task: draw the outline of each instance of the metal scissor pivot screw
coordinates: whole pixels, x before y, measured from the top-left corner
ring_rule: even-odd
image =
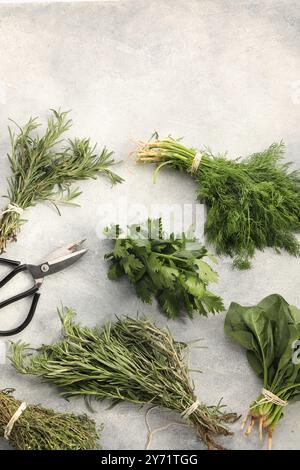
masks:
[[[41,271],[44,273],[48,272],[50,268],[48,264],[43,264],[41,267]]]

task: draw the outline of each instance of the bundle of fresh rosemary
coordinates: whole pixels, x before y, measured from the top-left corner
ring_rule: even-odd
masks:
[[[263,381],[263,388],[257,399],[251,404],[244,425],[250,416],[251,421],[246,431],[246,435],[250,434],[256,422],[258,422],[260,439],[262,440],[264,429],[268,431],[268,448],[271,449],[273,432],[283,415],[285,407],[291,399],[299,399],[300,393],[300,362],[296,348],[299,344],[300,334],[300,310],[289,304],[280,295],[274,294],[262,300],[256,307],[244,307],[235,303],[231,304],[225,320],[225,333],[246,349],[248,362],[255,372]]]
[[[99,449],[98,441],[99,437],[94,421],[89,418],[85,415],[76,415],[69,413],[57,413],[50,409],[46,409],[36,405],[29,405],[14,398],[11,393],[12,389],[0,391],[0,436],[8,440],[12,447],[18,450],[90,450]]]
[[[11,146],[11,151],[8,156],[11,168],[12,174],[8,181],[9,187],[7,196],[9,203],[0,216],[0,254],[5,248],[7,241],[14,240],[21,225],[25,222],[21,217],[24,210],[40,201],[47,201],[55,205],[56,209],[59,204],[72,204],[74,199],[80,194],[79,188],[72,189],[70,186],[73,181],[94,178],[100,173],[106,175],[113,184],[124,181],[108,168],[114,163],[112,153],[105,148],[98,154],[95,146],[91,145],[90,139],[61,140],[65,132],[70,129],[72,122],[68,118],[68,112],[64,112],[52,110],[52,115],[49,117],[44,135],[39,136],[36,131],[39,126],[37,119],[30,118],[23,128],[17,126],[19,131],[15,135],[9,127]]]
[[[300,231],[300,184],[299,171],[288,171],[289,164],[282,162],[284,150],[284,143],[274,144],[262,152],[256,153],[242,160],[238,159],[232,160],[220,155],[214,156],[208,149],[204,149],[199,152],[192,148],[188,148],[172,138],[160,140],[157,135],[155,140],[150,142],[139,142],[137,148],[137,158],[138,162],[154,163],[158,165],[153,179],[163,166],[171,166],[190,173],[197,183],[197,195],[200,201],[206,203],[208,209],[205,227],[207,240],[213,243],[218,254],[224,254],[234,257],[234,266],[240,269],[248,269],[250,265],[250,259],[254,254],[256,248],[261,250],[267,247],[272,247],[277,251],[284,249],[291,254],[296,256],[300,255],[300,245],[293,234]]]
[[[209,448],[222,448],[215,440],[215,436],[232,434],[224,423],[236,420],[236,415],[231,413],[223,413],[221,405],[208,406],[198,401],[195,396],[184,357],[186,345],[175,341],[169,331],[160,329],[148,320],[126,318],[120,319],[114,324],[108,323],[102,330],[83,327],[73,322],[74,312],[70,309],[59,312],[64,331],[64,338],[55,344],[42,346],[33,357],[26,350],[29,345],[22,343],[12,343],[11,359],[14,366],[19,373],[36,375],[45,379],[62,388],[62,395],[69,397],[81,395],[89,399],[93,398],[98,399],[110,398],[116,401],[126,400],[138,404],[149,403],[177,411],[194,427],[198,435]]]
[[[133,284],[137,295],[143,302],[151,303],[154,295],[165,312],[170,318],[176,318],[184,308],[191,319],[195,311],[205,316],[210,312],[215,313],[224,310],[223,302],[221,298],[208,290],[208,284],[218,280],[218,274],[203,259],[207,258],[214,262],[217,262],[195,238],[184,233],[176,237],[173,233],[167,236],[163,231],[161,219],[150,220],[143,224],[135,224],[127,227],[127,233],[123,233],[118,225],[105,229],[105,233],[111,238],[115,238],[114,250],[104,256],[112,262],[108,272],[109,279],[115,280],[123,275],[127,276],[131,284]]]

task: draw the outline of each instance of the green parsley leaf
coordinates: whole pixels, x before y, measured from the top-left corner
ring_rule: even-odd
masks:
[[[128,227],[126,231],[127,237],[114,238],[115,245],[113,251],[105,255],[105,259],[109,259],[111,263],[108,273],[109,279],[115,280],[124,274],[134,287],[137,295],[143,302],[150,303],[155,296],[164,312],[171,318],[176,318],[184,310],[191,319],[194,312],[205,315],[209,312],[215,313],[225,309],[221,298],[207,291],[207,285],[211,282],[217,282],[219,276],[202,258],[209,257],[206,249],[196,240],[183,233],[179,238],[172,234],[166,236],[163,232],[162,221],[158,220],[149,220],[145,223],[139,225],[135,224]],[[106,228],[105,233],[111,233]]]

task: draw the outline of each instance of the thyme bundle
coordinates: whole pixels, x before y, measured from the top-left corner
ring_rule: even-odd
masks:
[[[285,407],[291,399],[299,399],[300,391],[300,368],[299,351],[295,350],[299,343],[300,335],[300,310],[290,305],[280,295],[274,294],[262,300],[256,307],[244,307],[235,303],[231,304],[225,320],[225,333],[246,349],[249,364],[263,381],[263,389],[257,398],[250,406],[244,425],[249,417],[250,423],[246,431],[246,436],[251,433],[254,426],[258,421],[260,441],[263,437],[263,430],[267,430],[268,436],[268,448],[271,449],[273,432],[284,413]]]
[[[207,258],[214,262],[217,262],[195,238],[184,233],[176,237],[173,233],[168,236],[164,235],[161,219],[149,220],[145,223],[128,226],[125,235],[118,225],[104,230],[110,238],[115,237],[114,250],[104,256],[111,262],[108,272],[109,279],[115,280],[126,274],[130,283],[134,286],[136,294],[143,302],[151,303],[154,295],[165,313],[171,318],[176,318],[183,308],[191,319],[194,312],[207,316],[208,312],[216,313],[225,309],[221,298],[209,291],[207,287],[210,282],[217,282],[218,274],[203,259]]]
[[[23,211],[41,201],[47,201],[53,204],[58,209],[58,204],[73,204],[73,200],[81,193],[78,188],[72,188],[71,183],[77,180],[94,178],[101,173],[108,177],[113,184],[124,181],[108,168],[114,163],[113,153],[104,148],[99,154],[89,139],[62,140],[64,133],[70,129],[72,122],[68,117],[68,112],[51,110],[52,113],[47,122],[45,133],[40,137],[35,130],[39,127],[38,118],[30,118],[23,128],[17,125],[18,131],[16,135],[9,127],[9,132],[11,144],[11,151],[8,156],[11,168],[12,175],[8,180],[8,205],[0,214],[0,254],[5,248],[8,240],[16,240],[18,229],[26,221],[22,219]]]
[[[216,436],[222,435],[226,436],[231,434],[225,423],[236,420],[236,414],[224,413],[220,404],[213,406],[207,406],[196,399],[184,357],[185,344],[175,341],[167,329],[161,330],[148,320],[125,318],[120,319],[114,324],[108,323],[102,329],[82,327],[74,322],[74,311],[69,308],[59,312],[65,337],[55,344],[42,346],[35,354],[31,356],[26,343],[12,343],[11,359],[16,370],[23,374],[36,375],[59,386],[63,390],[62,395],[68,397],[81,395],[88,399],[99,399],[110,398],[116,402],[124,400],[138,404],[149,403],[174,410],[182,414],[190,425],[194,427],[198,435],[209,448],[223,448],[215,440]]]
[[[4,390],[0,392],[0,436],[8,439],[11,446],[18,450],[93,450],[99,448],[97,441],[99,437],[94,421],[89,418],[85,415],[76,415],[69,413],[57,413],[50,409],[46,409],[40,406],[34,405],[28,405],[23,407],[21,413],[16,414],[22,402],[14,398],[11,394],[13,390]],[[9,422],[11,424],[8,429]]]
[[[207,219],[205,225],[206,239],[214,245],[217,253],[228,255],[234,258],[234,266],[240,269],[248,269],[250,265],[250,260],[254,255],[256,249],[262,250],[266,247],[272,247],[277,251],[283,249],[292,255],[296,256],[300,255],[300,246],[294,234],[300,231],[300,182],[299,171],[289,171],[289,163],[283,163],[284,143],[275,143],[265,150],[254,154],[242,160],[238,159],[231,160],[222,155],[213,155],[207,148],[198,152],[193,148],[187,148],[181,143],[171,138],[160,140],[157,135],[155,140],[150,142],[139,142],[137,146],[137,161],[147,163],[157,163],[157,168],[154,174],[154,179],[162,167],[169,166],[191,173],[197,184],[197,193],[198,199],[207,205]]]

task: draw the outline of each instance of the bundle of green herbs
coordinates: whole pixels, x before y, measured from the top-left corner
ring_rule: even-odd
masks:
[[[251,266],[250,260],[254,255],[256,249],[262,250],[266,247],[272,247],[277,251],[283,249],[292,255],[296,256],[300,255],[300,246],[294,234],[300,231],[300,182],[299,171],[289,171],[289,163],[283,163],[284,147],[283,143],[274,143],[264,151],[256,153],[244,159],[229,159],[224,155],[213,155],[209,149],[198,151],[193,148],[187,148],[182,143],[171,138],[160,140],[156,134],[155,140],[148,142],[138,142],[136,151],[137,161],[147,163],[157,163],[157,168],[154,174],[154,180],[161,167],[170,166],[190,173],[197,183],[197,193],[198,199],[207,205],[207,218],[205,226],[207,240],[214,245],[217,253],[228,255],[234,258],[234,266],[239,269],[247,269]]]
[[[236,419],[236,414],[224,413],[221,405],[209,406],[196,400],[185,358],[186,344],[175,341],[168,329],[160,329],[147,319],[133,319],[125,317],[113,324],[108,323],[102,329],[82,327],[74,322],[74,310],[64,309],[59,312],[63,327],[64,337],[55,344],[42,346],[33,356],[25,343],[12,343],[11,359],[16,370],[23,374],[35,375],[55,384],[63,390],[62,395],[66,397],[83,396],[88,400],[109,398],[117,402],[124,400],[137,404],[151,404],[177,411],[196,431],[200,439],[210,448],[223,448],[215,440],[216,436],[226,436],[232,434],[225,424]]]
[[[256,422],[258,422],[260,439],[262,440],[264,430],[268,431],[268,449],[272,447],[272,434],[283,414],[286,405],[291,400],[300,398],[300,362],[297,349],[300,337],[300,310],[289,304],[280,295],[274,294],[262,300],[256,307],[244,307],[236,303],[231,304],[225,320],[225,333],[246,349],[248,362],[255,372],[263,381],[262,391],[257,398],[251,405],[244,425],[250,417],[250,423],[246,431],[246,435],[250,434]]]
[[[12,174],[8,181],[7,207],[0,214],[0,254],[5,248],[8,240],[16,240],[17,233],[21,225],[26,221],[22,219],[23,211],[41,201],[47,201],[55,205],[58,211],[57,204],[72,204],[74,199],[80,194],[79,188],[71,188],[71,183],[77,180],[94,178],[101,173],[107,176],[113,184],[122,182],[122,179],[108,168],[115,162],[112,157],[113,153],[104,148],[99,154],[88,138],[81,139],[65,140],[63,135],[71,128],[72,122],[68,117],[68,112],[51,110],[52,113],[48,120],[46,129],[42,137],[36,132],[39,125],[37,118],[32,118],[22,127],[17,126],[18,130],[16,134],[9,128],[11,151],[8,155]]]
[[[176,318],[183,309],[191,319],[195,311],[205,316],[210,312],[215,313],[224,310],[222,299],[207,289],[208,283],[218,281],[218,274],[204,261],[205,257],[216,263],[215,258],[207,252],[206,248],[191,235],[183,233],[177,238],[173,233],[167,236],[163,231],[161,219],[149,220],[145,223],[128,226],[126,233],[123,233],[119,226],[113,226],[104,230],[108,238],[114,238],[114,250],[104,256],[111,261],[108,273],[109,279],[115,280],[125,275],[134,287],[137,295],[143,302],[152,303],[152,296],[156,297],[164,312],[171,318]]]
[[[95,422],[85,415],[76,415],[69,413],[57,413],[50,409],[46,409],[38,405],[29,405],[14,398],[12,394],[13,390],[9,389],[0,391],[0,436],[8,440],[12,447],[18,450],[92,450],[100,448],[98,444],[99,434],[95,426]]]

